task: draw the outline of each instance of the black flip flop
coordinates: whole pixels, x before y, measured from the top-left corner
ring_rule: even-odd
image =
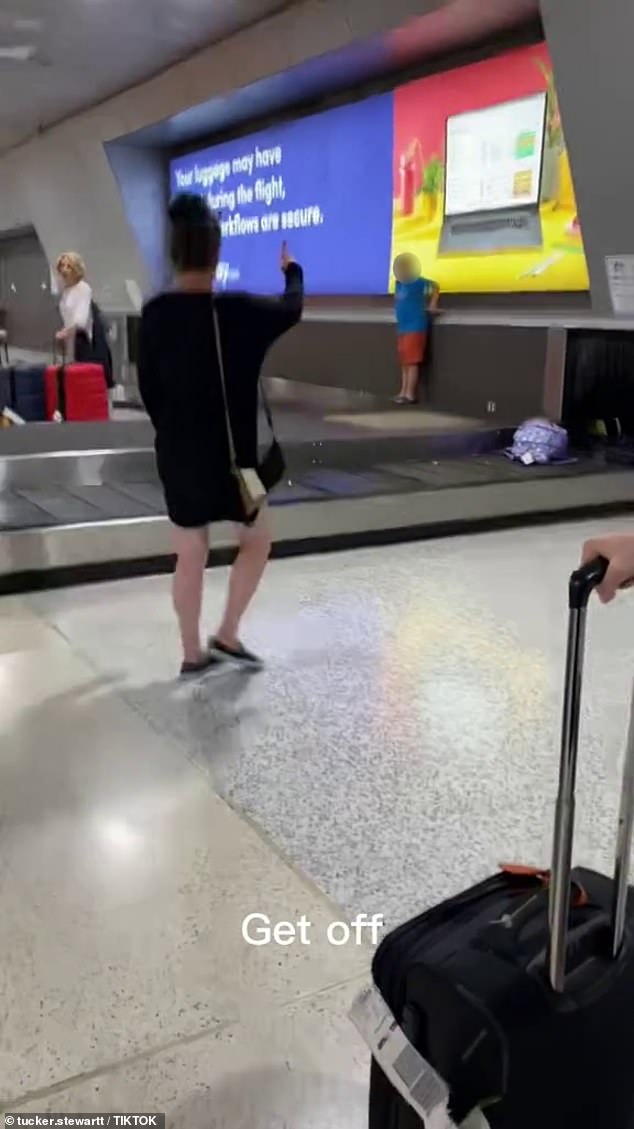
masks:
[[[235,648],[231,648],[223,644],[216,639],[211,637],[208,642],[208,646],[210,651],[218,661],[224,661],[233,662],[245,669],[250,669],[255,671],[263,669],[263,661],[256,655],[246,649],[241,643]]]
[[[184,679],[196,677],[208,671],[213,667],[218,667],[220,660],[215,654],[209,653],[196,662],[183,662],[180,669],[180,677]]]

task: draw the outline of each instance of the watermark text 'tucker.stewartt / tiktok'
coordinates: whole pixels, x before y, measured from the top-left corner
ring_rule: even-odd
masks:
[[[93,1129],[145,1129],[165,1129],[166,1117],[164,1113],[51,1113],[5,1113],[4,1118],[4,1129],[53,1129],[75,1129],[79,1126],[87,1126]]]

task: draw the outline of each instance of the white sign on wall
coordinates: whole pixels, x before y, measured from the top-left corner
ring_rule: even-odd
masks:
[[[606,270],[612,307],[615,314],[634,314],[634,255],[606,256]]]

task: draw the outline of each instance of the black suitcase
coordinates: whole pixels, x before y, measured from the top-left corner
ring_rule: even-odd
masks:
[[[634,905],[634,890],[627,888],[634,807],[634,721],[630,721],[624,768],[614,879],[586,869],[571,869],[579,721],[587,608],[590,594],[605,576],[606,562],[599,560],[573,574],[569,592],[570,617],[562,730],[560,774],[551,872],[513,866],[419,916],[385,937],[373,961],[373,982],[412,1044],[448,1084],[452,1122],[457,1126],[477,1107],[493,1129],[630,1129],[634,1124]],[[373,1060],[370,1087],[369,1129],[420,1129],[422,1122]]]
[[[23,366],[12,366],[7,369],[0,369],[0,411],[5,407],[10,408],[26,422],[42,422],[46,420],[44,389],[44,379],[45,365],[25,365]]]

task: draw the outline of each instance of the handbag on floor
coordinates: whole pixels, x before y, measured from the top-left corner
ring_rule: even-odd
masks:
[[[634,1115],[634,893],[628,885],[634,806],[634,711],[631,718],[624,767],[613,879],[586,868],[571,869],[575,792],[586,617],[590,593],[605,577],[607,562],[598,559],[572,575],[569,591],[570,617],[552,870],[516,866],[507,868],[415,918],[386,937],[374,955],[373,976],[381,1007],[387,1005],[386,1036],[373,1047],[369,1118],[369,1129],[419,1129],[424,1122],[415,1107],[432,1110],[424,1125],[457,1126],[475,1110],[482,1110],[492,1129],[632,1129]],[[384,1052],[389,1038],[398,1039],[398,1061],[388,1060]]]
[[[258,463],[257,467],[245,468],[238,465],[230,416],[223,353],[216,303],[212,305],[215,336],[215,344],[221,384],[232,475],[236,481],[246,517],[250,520],[254,519],[264,503],[269,493],[280,481],[285,471],[285,462],[282,450],[275,436],[272,414],[265,393],[259,383],[259,389],[266,417],[272,436],[272,441],[266,453]]]

